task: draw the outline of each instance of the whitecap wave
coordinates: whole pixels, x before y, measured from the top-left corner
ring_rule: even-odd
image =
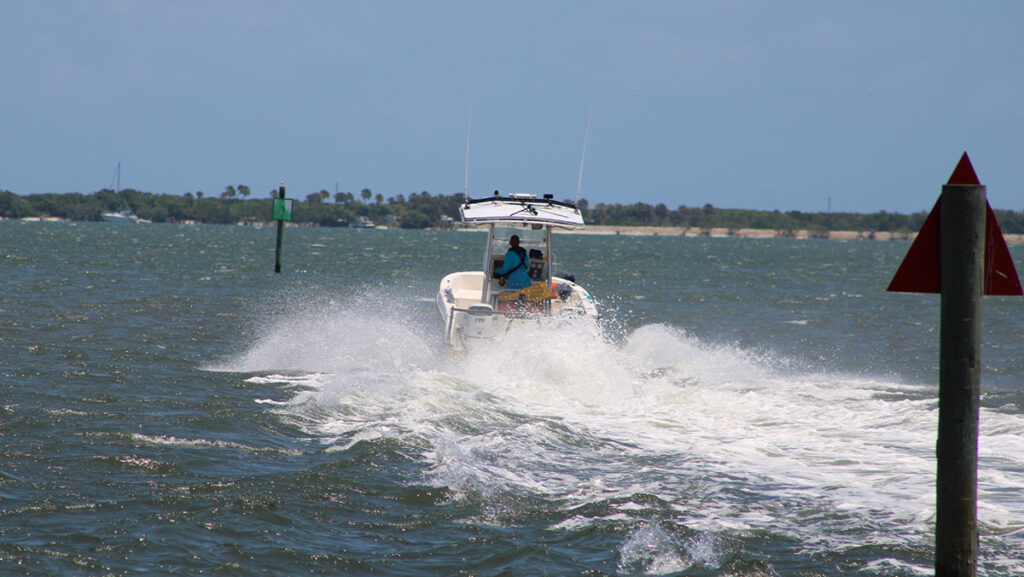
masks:
[[[334,451],[345,451],[357,442],[386,438],[401,441],[423,464],[425,482],[448,488],[454,499],[500,500],[507,495],[543,497],[569,511],[601,504],[602,510],[584,516],[569,514],[563,523],[573,525],[668,515],[698,535],[694,552],[673,542],[649,556],[629,543],[651,536],[635,533],[623,543],[624,564],[649,572],[672,572],[698,558],[713,566],[717,558],[710,544],[701,551],[699,541],[727,532],[767,530],[798,537],[809,551],[861,546],[867,540],[882,545],[920,545],[930,543],[934,508],[936,404],[933,392],[923,386],[796,368],[768,353],[706,343],[668,325],[646,325],[621,338],[610,338],[592,326],[571,321],[514,327],[504,340],[454,361],[445,357],[431,329],[417,329],[403,310],[368,313],[361,305],[322,309],[269,329],[254,347],[228,365],[235,371],[265,373],[261,382],[293,387],[293,397],[272,409]],[[979,516],[987,535],[1006,535],[1018,530],[1024,508],[1013,489],[1024,484],[1024,419],[1019,415],[983,410]],[[653,507],[637,495],[648,495],[669,508]]]

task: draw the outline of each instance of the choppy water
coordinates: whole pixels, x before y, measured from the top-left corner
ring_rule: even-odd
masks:
[[[459,361],[444,357],[433,296],[443,273],[477,267],[482,236],[456,232],[287,229],[283,275],[273,275],[274,230],[231,227],[0,222],[0,575],[210,574],[215,575],[918,575],[931,573],[933,547],[938,297],[884,293],[908,243],[563,236],[559,264],[595,295],[605,315],[599,326],[572,323],[522,329],[503,345]],[[988,297],[986,301],[980,484],[981,576],[1024,574],[1024,298]],[[1022,247],[1011,247],[1021,271]]]

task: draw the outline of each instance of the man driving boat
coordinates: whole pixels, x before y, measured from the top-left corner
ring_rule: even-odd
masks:
[[[506,288],[513,290],[519,290],[528,287],[532,284],[529,274],[529,259],[526,250],[520,246],[520,239],[518,235],[512,235],[509,242],[510,246],[506,253],[504,262],[502,267],[494,271],[494,276],[499,277],[507,277],[507,283]]]

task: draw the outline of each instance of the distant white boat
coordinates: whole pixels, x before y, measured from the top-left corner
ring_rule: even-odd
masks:
[[[360,216],[353,222],[349,224],[349,227],[354,228],[374,228],[376,227],[375,223],[364,216]]]
[[[127,208],[117,212],[108,212],[100,214],[104,222],[121,223],[150,223],[149,220],[142,219]],[[122,163],[118,162],[115,174],[115,195],[119,194],[120,188],[121,164]]]
[[[145,221],[130,211],[125,210],[118,212],[112,212],[102,213],[101,216],[104,222],[122,223],[133,222],[140,223],[149,221]]]

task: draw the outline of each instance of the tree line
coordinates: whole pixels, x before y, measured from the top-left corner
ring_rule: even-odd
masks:
[[[263,198],[249,198],[252,189],[245,185],[230,185],[216,197],[190,192],[179,196],[138,191],[130,188],[118,191],[104,189],[90,194],[74,193],[42,193],[20,196],[8,191],[0,191],[0,217],[12,219],[39,217],[53,217],[77,221],[100,221],[103,213],[130,210],[139,217],[154,222],[197,222],[214,224],[267,223],[271,222],[273,189]],[[673,210],[662,204],[652,205],[641,202],[627,205],[601,203],[591,206],[585,198],[579,204],[587,224],[621,226],[669,226],[695,228],[766,229],[783,232],[802,230],[824,233],[831,230],[848,230],[905,233],[918,232],[927,216],[926,211],[904,214],[881,211],[871,214],[834,212],[767,211],[717,208],[710,204],[699,207],[680,206]],[[358,193],[318,191],[298,199],[293,209],[293,222],[304,225],[325,226],[345,226],[361,218],[400,228],[423,228],[448,227],[459,220],[459,207],[464,200],[463,194],[432,195],[426,191],[389,197],[364,189]],[[1024,234],[1024,211],[994,210],[1003,232],[1009,234]]]

